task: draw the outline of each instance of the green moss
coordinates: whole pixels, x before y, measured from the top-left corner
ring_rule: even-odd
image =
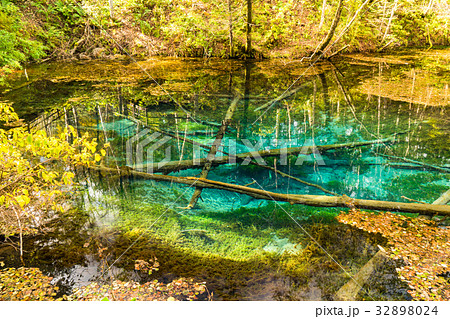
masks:
[[[417,173],[413,174],[394,177],[391,182],[383,184],[385,187],[389,194],[389,200],[401,201],[401,196],[405,196],[414,199],[428,202],[432,202],[441,196],[441,194],[448,189],[448,185],[440,184],[443,180],[449,180],[450,174],[445,174],[439,175],[431,173]]]
[[[240,208],[236,210],[227,212],[206,211],[184,212],[178,209],[170,208],[151,200],[163,195],[162,200],[170,200],[167,189],[161,188],[151,195],[137,187],[133,193],[134,199],[116,200],[116,204],[120,204],[119,218],[115,224],[129,235],[141,233],[175,246],[192,251],[205,256],[218,256],[235,260],[247,260],[260,257],[265,254],[264,247],[273,241],[274,237],[283,238],[294,244],[298,243],[304,239],[305,235],[297,223],[305,225],[316,223],[333,223],[338,210],[322,210],[286,204],[282,206],[273,203],[257,208]],[[291,219],[286,212],[290,214],[295,220]]]
[[[186,131],[189,133],[198,131],[202,131],[211,130],[211,127],[206,125],[201,124],[196,122],[182,122],[177,127],[179,131]]]

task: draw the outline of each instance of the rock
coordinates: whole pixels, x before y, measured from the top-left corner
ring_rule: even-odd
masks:
[[[264,251],[273,253],[280,254],[280,255],[286,252],[286,253],[293,254],[301,250],[302,248],[300,244],[294,245],[295,244],[289,242],[287,238],[278,238],[277,235],[274,235],[271,241],[265,246],[263,248]]]
[[[96,58],[101,58],[105,56],[105,53],[106,49],[104,48],[99,47],[94,49],[93,48],[92,55]]]
[[[90,60],[91,58],[87,55],[83,53],[80,53],[79,58],[81,60]]]

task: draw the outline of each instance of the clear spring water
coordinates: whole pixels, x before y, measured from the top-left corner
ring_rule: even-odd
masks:
[[[265,158],[265,163],[291,175],[335,193],[357,198],[397,201],[419,200],[431,203],[450,187],[449,136],[449,52],[443,51],[408,52],[394,56],[349,56],[333,64],[323,63],[310,67],[291,61],[245,63],[236,61],[156,59],[134,63],[128,61],[51,64],[37,66],[26,69],[32,82],[24,86],[19,76],[11,78],[12,89],[3,93],[3,98],[14,102],[15,109],[34,126],[45,129],[51,134],[68,125],[76,126],[80,133],[88,132],[102,143],[108,141],[111,145],[103,164],[112,167],[160,162],[165,158],[171,161],[205,157],[208,152],[183,141],[182,136],[210,146],[234,96],[238,94],[242,96],[222,144],[221,152],[234,153],[253,151],[250,145],[257,145],[257,149],[273,149],[290,146],[339,144],[385,138],[399,133],[397,143],[385,143],[353,148],[341,148],[310,156],[289,156],[284,163]],[[48,238],[35,239],[29,244],[34,256],[28,261],[52,273],[60,284],[72,288],[98,278],[100,273],[124,253],[112,268],[115,277],[145,280],[132,271],[133,260],[158,256],[162,266],[157,278],[164,281],[177,276],[193,276],[208,283],[216,299],[331,299],[334,292],[348,280],[338,267],[324,257],[316,262],[320,252],[311,252],[311,242],[305,230],[316,238],[351,273],[355,273],[374,253],[377,241],[369,236],[334,223],[333,218],[341,209],[318,208],[270,202],[227,191],[204,189],[195,209],[185,210],[195,189],[185,185],[81,172],[78,176],[82,187],[73,198],[81,216],[67,226],[71,231],[56,231]],[[278,175],[271,171],[252,165],[227,164],[211,168],[208,179],[263,189],[274,192],[325,195],[321,190]],[[370,293],[381,299],[407,299],[401,282],[395,281],[393,266],[386,265],[379,273],[378,288],[371,288]],[[200,168],[171,173],[178,176],[198,176]],[[108,258],[99,258],[97,248],[108,246]],[[155,134],[153,128],[166,131],[179,138]],[[282,94],[290,96],[263,107]],[[142,159],[137,156],[138,144],[142,146]],[[139,124],[125,117],[139,119]],[[362,292],[359,298],[370,298]],[[153,79],[140,69],[146,69]],[[404,162],[403,157],[416,162]],[[70,250],[60,248],[69,245]]]

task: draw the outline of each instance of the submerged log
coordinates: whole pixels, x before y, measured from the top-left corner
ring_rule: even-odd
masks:
[[[214,159],[219,148],[222,143],[222,140],[228,127],[231,122],[234,113],[237,107],[240,97],[238,94],[233,100],[225,116],[221,126],[218,132],[211,148],[206,158],[206,162],[204,166],[200,175],[200,178],[207,178],[209,172],[212,166],[212,162]],[[194,208],[202,192],[202,188],[197,186],[192,197],[190,202],[187,207],[188,210]]]
[[[305,181],[296,177],[283,172],[273,167],[267,165],[261,164],[253,160],[249,163],[266,169],[271,170],[276,173],[283,177],[291,179],[301,183],[308,186],[317,188],[323,192],[331,195],[338,196],[338,194],[330,191],[326,189],[319,185]]]
[[[318,207],[347,207],[386,211],[397,211],[413,213],[417,213],[433,216],[437,214],[441,215],[450,216],[450,206],[446,205],[441,205],[397,202],[357,199],[351,198],[345,195],[341,196],[304,195],[296,194],[286,194],[278,193],[237,185],[200,178],[190,177],[183,177],[145,173],[134,170],[128,167],[124,167],[120,172],[124,175],[129,175],[157,181],[163,181],[184,184],[191,186],[214,189],[219,189],[238,193],[250,196],[254,198],[259,199],[288,202],[291,204],[299,204]],[[95,170],[117,174],[117,169],[99,166],[90,168]]]
[[[392,159],[399,160],[417,165],[424,167],[441,172],[446,173],[450,173],[450,168],[424,163],[419,161],[413,160],[403,157],[401,157],[390,155],[375,153],[374,152],[375,155],[383,157]]]
[[[115,112],[115,115],[126,118],[138,124],[166,135],[182,141],[185,141],[194,145],[199,146],[209,151],[211,150],[211,146],[206,145],[189,139],[184,136],[179,136],[157,128],[155,127],[150,127],[146,125],[140,120],[130,116],[126,116]],[[305,181],[298,178],[290,175],[279,170],[273,167],[267,165],[261,164],[252,159],[249,164],[258,166],[272,171],[278,174],[283,177],[291,179],[311,187],[317,188],[326,193],[337,196],[338,194],[327,190],[321,186],[316,184]],[[221,153],[226,154],[224,155],[230,156],[230,154],[221,149]]]
[[[343,286],[338,291],[335,296],[335,300],[344,301],[351,301],[355,300],[359,292],[367,281],[376,270],[379,265],[386,261],[386,254],[383,250],[379,250],[358,272],[355,276],[354,276]]]
[[[450,202],[450,189],[449,189],[436,200],[432,203],[435,205],[445,205]]]
[[[368,141],[367,141],[325,145],[313,146],[307,146],[284,148],[280,149],[264,150],[242,153],[234,155],[215,157],[212,162],[213,166],[230,163],[231,164],[238,162],[245,162],[249,163],[253,159],[264,164],[261,158],[268,157],[273,157],[293,155],[309,155],[316,152],[323,152],[338,149],[347,148],[351,148],[376,144],[394,142],[395,140],[395,135],[388,138]],[[158,172],[174,172],[186,169],[200,167],[204,166],[207,161],[207,158],[196,159],[171,161],[166,163],[161,167],[161,163],[146,163],[133,165],[133,169],[140,170],[146,170],[153,173]]]

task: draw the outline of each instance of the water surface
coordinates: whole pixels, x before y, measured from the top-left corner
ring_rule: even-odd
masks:
[[[310,156],[290,156],[283,160],[264,159],[265,164],[332,192],[356,198],[397,201],[419,200],[431,203],[449,188],[449,68],[450,54],[447,49],[426,52],[414,51],[382,56],[348,56],[336,61],[311,66],[294,61],[240,62],[236,61],[154,58],[144,61],[113,61],[74,63],[52,63],[27,67],[30,83],[18,75],[10,79],[10,89],[4,90],[2,99],[11,101],[21,116],[29,121],[30,127],[43,128],[51,135],[69,125],[75,126],[80,133],[88,132],[102,143],[110,143],[103,165],[118,168],[139,167],[146,172],[149,163],[206,157],[208,151],[183,140],[184,136],[199,143],[211,145],[234,96],[242,96],[218,154],[249,152],[257,149],[336,144],[383,139],[397,134],[395,143],[381,143],[355,148],[342,148]],[[93,280],[115,277],[127,280],[146,280],[150,278],[133,271],[134,260],[158,257],[162,269],[151,277],[166,281],[178,276],[191,276],[206,282],[215,299],[262,300],[328,300],[349,279],[346,273],[330,259],[323,249],[337,260],[349,274],[355,274],[373,255],[383,240],[335,223],[334,216],[342,209],[310,207],[258,200],[245,195],[219,190],[204,189],[195,209],[186,210],[195,188],[183,185],[84,171],[78,171],[81,188],[74,193],[74,216],[69,222],[55,225],[53,232],[29,239],[27,263],[38,266],[55,276],[55,281],[68,290]],[[215,167],[209,172],[209,179],[282,193],[328,195],[321,190],[281,176],[272,171],[253,165],[226,164]],[[383,264],[358,299],[409,299],[404,286],[396,277],[394,264]],[[198,176],[201,167],[169,173],[178,176]],[[13,265],[15,259],[8,256],[7,261]],[[166,139],[160,130],[171,133]],[[288,97],[274,101],[283,94]]]

